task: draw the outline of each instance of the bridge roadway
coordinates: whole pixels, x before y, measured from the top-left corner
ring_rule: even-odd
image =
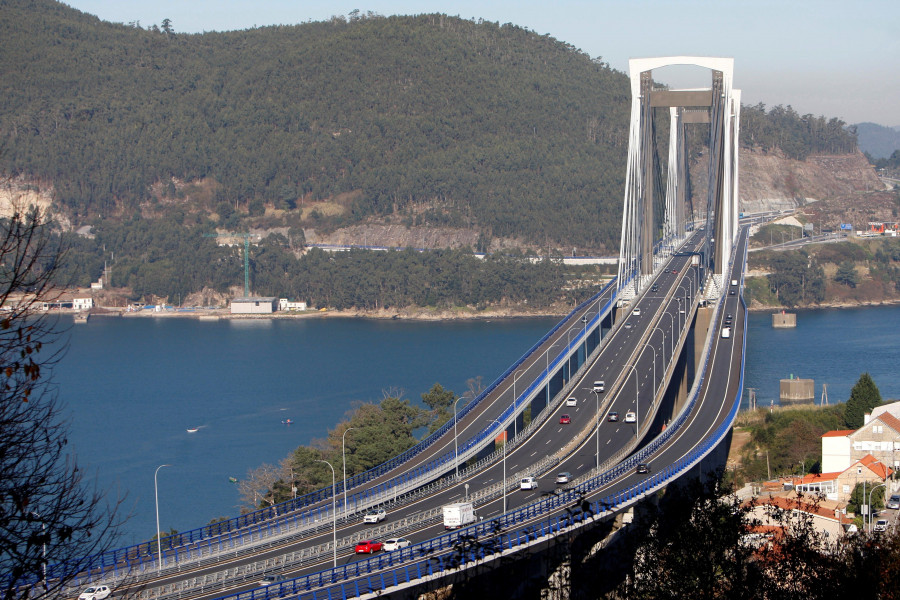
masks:
[[[509,485],[517,485],[512,476],[519,471],[531,473],[528,468],[539,459],[577,438],[584,440],[562,466],[549,472],[532,474],[541,475],[538,490],[527,492],[512,491],[507,496],[507,509],[512,510],[556,489],[553,479],[557,471],[570,471],[574,480],[591,470],[599,459],[601,463],[636,442],[634,426],[652,421],[653,397],[665,375],[665,367],[675,347],[672,329],[681,330],[690,319],[698,278],[697,267],[690,267],[690,255],[675,256],[657,280],[658,291],[645,293],[636,304],[640,314],[630,306],[628,316],[605,341],[598,357],[569,395],[577,399],[576,407],[557,406],[548,420],[524,443],[515,448],[506,458]],[[488,469],[460,482],[455,486],[391,512],[388,520],[463,499],[468,483],[471,495],[484,487],[501,481],[503,465],[501,460]],[[331,552],[315,562],[285,574],[292,577],[331,566]],[[414,541],[433,537],[443,530],[439,524],[400,534]],[[278,561],[276,557],[290,551],[287,546],[235,561],[244,564],[270,557],[274,566]],[[502,513],[503,500],[501,498],[479,508],[480,516],[488,518]],[[575,435],[582,429],[589,434],[598,415],[597,405],[602,400],[601,434],[587,437]],[[608,393],[594,396],[588,389],[595,379],[605,379]],[[355,522],[340,529],[341,537],[372,529]],[[330,542],[332,532],[326,532],[300,543],[304,545]],[[340,553],[341,564],[361,559],[345,551]],[[637,412],[637,423],[624,423],[625,413],[630,410]],[[613,409],[619,413],[619,422],[607,423],[606,416]],[[572,424],[564,425],[558,422],[561,413],[571,414]],[[224,569],[223,564],[189,574],[195,577],[203,571]],[[689,244],[691,248],[700,247],[699,233]],[[558,328],[557,340],[563,339],[567,328]],[[481,427],[490,424],[490,417],[483,414]],[[584,311],[572,316],[571,322],[578,323]],[[251,588],[251,584],[232,588],[234,592]],[[258,572],[248,576],[255,582],[262,577]],[[478,420],[467,425],[478,431]],[[638,379],[639,397],[632,391]],[[220,588],[208,597],[222,594]],[[634,367],[629,367],[636,356],[638,361]],[[188,575],[183,573],[174,578],[181,579]],[[649,332],[644,329],[649,324],[653,326]]]
[[[516,531],[509,527],[513,511],[495,519],[496,523],[481,524],[477,527],[490,543],[488,550],[464,551],[461,564],[459,545],[447,547],[443,554],[426,556],[430,551],[427,547],[413,548],[392,554],[408,554],[408,560],[419,562],[406,564],[399,570],[408,577],[410,573],[431,573],[488,564],[504,553],[515,551],[524,546],[545,543],[544,533],[558,534],[613,515],[610,506],[620,503],[619,509],[661,489],[673,478],[692,469],[724,439],[732,424],[739,405],[742,386],[746,312],[742,297],[737,294],[723,296],[710,325],[709,352],[701,369],[699,385],[685,413],[676,419],[675,429],[661,435],[619,465],[614,471],[575,486],[555,515],[540,514],[534,517],[514,520]],[[331,598],[350,597],[364,593],[377,595],[387,588],[397,567],[385,559],[383,566],[369,570],[354,580],[348,573],[353,565],[344,568],[346,581],[305,594],[300,583],[288,583],[234,596],[241,599],[273,598],[290,594],[302,599],[327,597]],[[747,240],[745,227],[734,249],[737,260],[733,261],[729,277],[742,282]],[[409,537],[415,540],[441,535],[440,527],[432,527]],[[721,332],[726,314],[733,314],[732,336],[722,339]],[[579,505],[590,503],[589,512],[573,515],[572,498]],[[649,463],[652,473],[640,475],[633,469],[638,462]],[[495,507],[500,499],[491,502]],[[552,491],[544,495],[553,497]]]

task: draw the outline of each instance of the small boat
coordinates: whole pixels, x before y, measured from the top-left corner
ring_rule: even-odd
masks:
[[[282,420],[282,424],[289,425],[293,424],[293,420],[289,418],[285,420]]]
[[[229,482],[233,483],[237,483],[239,481],[234,477],[229,477]]]
[[[187,431],[189,433],[196,433],[199,429],[198,427],[194,427],[192,428],[188,428]]]

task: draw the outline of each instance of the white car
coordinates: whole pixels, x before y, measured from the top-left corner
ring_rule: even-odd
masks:
[[[521,479],[520,484],[520,490],[530,490],[538,488],[538,482],[534,477],[530,476],[526,476]]]
[[[635,308],[632,314],[635,316],[640,316],[641,314],[641,309],[639,308]]]
[[[874,526],[874,532],[886,532],[888,527],[888,523],[886,519],[878,519]]]
[[[410,541],[404,538],[392,538],[385,541],[383,545],[383,550],[387,552],[396,550],[408,547],[411,543]]]
[[[111,593],[111,589],[105,585],[99,585],[86,588],[79,596],[79,600],[102,600],[108,597]]]
[[[364,516],[363,521],[365,523],[377,523],[384,520],[386,517],[386,511],[383,509],[369,510]]]
[[[577,404],[577,399],[573,397],[571,397],[566,400],[566,406],[576,406]]]
[[[628,411],[625,416],[625,422],[628,423],[632,423],[636,422],[636,413],[632,411]]]

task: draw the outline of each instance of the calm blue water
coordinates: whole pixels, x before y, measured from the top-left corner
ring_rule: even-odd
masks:
[[[153,472],[159,464],[172,464],[159,472],[160,518],[163,529],[189,530],[217,517],[238,515],[239,496],[229,477],[239,478],[264,462],[275,464],[297,446],[322,437],[359,401],[380,401],[383,390],[401,389],[414,402],[437,381],[461,395],[468,379],[480,375],[487,386],[556,323],[557,319],[524,319],[469,322],[420,322],[325,318],[321,319],[200,322],[194,319],[94,318],[87,324],[72,328],[70,350],[54,374],[71,422],[70,442],[81,466],[114,495],[126,495],[124,509],[133,515],[124,528],[123,545],[147,540],[155,534]],[[777,402],[780,379],[792,375],[815,379],[817,400],[826,382],[831,403],[843,402],[861,373],[869,370],[885,399],[900,398],[900,338],[900,306],[800,312],[796,330],[773,330],[769,314],[750,315],[745,387],[756,387],[759,405]],[[187,427],[201,427],[198,433],[187,434]],[[280,424],[289,417],[294,425]]]
[[[127,494],[123,509],[132,516],[123,529],[122,545],[145,541],[155,535],[154,471],[161,464],[173,465],[158,472],[161,528],[183,531],[200,526],[219,516],[236,516],[240,502],[236,487],[228,477],[240,478],[262,463],[276,464],[297,446],[325,436],[356,402],[381,401],[384,391],[400,390],[414,402],[436,382],[462,395],[467,389],[466,380],[481,375],[486,387],[555,324],[558,319],[517,319],[468,322],[420,322],[327,318],[202,322],[189,318],[92,318],[88,324],[72,327],[69,352],[54,372],[71,424],[69,440],[81,467],[114,496]],[[188,427],[200,427],[198,433],[188,434]],[[290,417],[292,425],[281,424]]]
[[[752,313],[749,318],[745,375],[744,402],[747,397],[746,387],[757,388],[757,406],[778,404],[780,379],[794,377],[813,379],[815,383],[816,403],[821,399],[822,384],[827,384],[829,402],[833,404],[847,401],[851,389],[862,373],[868,371],[879,389],[883,400],[900,399],[900,306],[798,311],[796,329],[772,329],[770,313]]]

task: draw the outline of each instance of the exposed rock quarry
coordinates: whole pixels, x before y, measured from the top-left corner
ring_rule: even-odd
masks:
[[[878,178],[873,168],[861,153],[842,155],[812,156],[803,162],[783,157],[777,153],[766,154],[742,150],[739,154],[739,182],[741,210],[745,212],[792,209],[818,201],[846,197],[858,192],[883,190],[884,186]]]

